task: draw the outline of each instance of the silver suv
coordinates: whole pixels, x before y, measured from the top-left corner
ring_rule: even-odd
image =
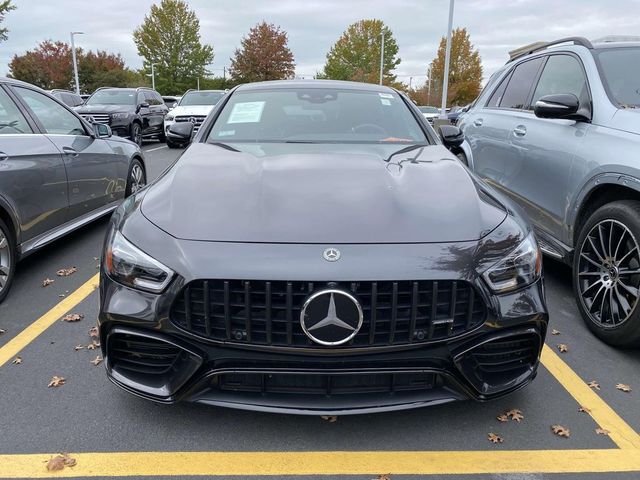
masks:
[[[640,42],[610,42],[592,43],[583,38],[570,38],[542,45],[513,57],[508,63],[491,77],[486,87],[459,124],[466,138],[459,156],[485,181],[510,197],[526,211],[533,223],[542,249],[545,253],[573,266],[574,292],[579,309],[588,327],[605,342],[620,346],[640,345],[640,309],[638,305],[640,281]]]

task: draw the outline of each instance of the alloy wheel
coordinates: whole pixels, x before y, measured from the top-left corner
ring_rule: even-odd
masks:
[[[139,125],[137,123],[133,125],[133,141],[140,146],[142,145],[142,131]]]
[[[640,249],[636,239],[626,225],[616,220],[606,219],[594,225],[584,239],[580,248],[577,283],[581,301],[590,319],[599,326],[605,328],[617,327],[629,319],[635,308],[638,301],[640,281]]]
[[[9,241],[4,232],[0,228],[0,292],[4,289],[9,279],[11,266],[11,256]]]
[[[136,192],[145,186],[145,177],[144,172],[141,166],[137,163],[132,166],[130,177],[130,190],[131,194],[137,193]]]

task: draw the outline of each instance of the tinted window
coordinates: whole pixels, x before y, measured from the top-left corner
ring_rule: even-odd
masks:
[[[636,48],[624,47],[626,48],[608,49],[600,51],[596,49],[592,50],[595,54],[601,68],[602,76],[612,99],[616,103],[621,106],[640,107],[640,89],[638,86],[638,79],[640,79],[640,48]]]
[[[52,134],[75,135],[85,135],[86,133],[80,120],[74,115],[54,100],[41,93],[22,87],[14,87],[15,91],[25,102],[37,117],[47,133]]]
[[[0,134],[6,135],[11,134],[33,133],[25,118],[13,101],[4,90],[0,88]]]
[[[544,58],[538,58],[533,60],[527,61],[518,65],[512,74],[499,105],[502,108],[523,109],[528,108],[528,97],[536,75]]]
[[[160,97],[157,98],[155,93],[152,91],[145,90],[144,93],[144,97],[146,102],[150,105],[158,105],[163,103]]]
[[[101,104],[110,105],[135,105],[136,95],[135,90],[107,89],[97,91],[87,100],[86,104],[89,105]]]
[[[551,55],[548,60],[541,75],[532,100],[531,105],[535,105],[536,101],[543,96],[553,94],[573,94],[579,99],[586,95],[587,89],[587,83],[580,63],[575,57],[567,55]]]
[[[200,91],[192,91],[185,94],[180,101],[179,106],[203,105],[214,105],[224,96],[224,92]]]
[[[287,141],[343,143],[378,143],[427,142],[426,138],[418,122],[400,96],[392,91],[385,92],[323,88],[292,88],[268,90],[236,92],[225,105],[209,136],[209,141],[266,142],[283,142]]]
[[[488,107],[498,107],[503,97],[506,87],[509,82],[510,74],[508,74],[491,96],[487,104]]]

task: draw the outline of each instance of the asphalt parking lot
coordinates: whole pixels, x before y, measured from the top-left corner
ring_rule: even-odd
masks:
[[[88,333],[97,315],[97,264],[107,220],[103,219],[34,254],[19,265],[11,295],[0,307],[0,387],[0,478],[84,477],[101,478],[124,476],[151,478],[206,476],[249,478],[267,477],[310,478],[320,475],[331,478],[426,478],[561,479],[640,479],[640,351],[613,350],[593,337],[582,323],[572,297],[569,269],[545,259],[545,272],[551,327],[560,333],[548,336],[538,376],[531,385],[507,398],[488,404],[465,402],[411,411],[342,417],[333,423],[319,418],[247,412],[185,404],[170,406],[151,403],[123,392],[107,381],[102,365],[91,364],[100,351],[85,348],[92,340]],[[145,144],[149,180],[155,178],[181,153],[156,143]],[[48,472],[44,465],[57,452],[67,452],[77,463],[58,472]],[[495,417],[514,409],[521,410],[524,419],[501,422]],[[560,425],[570,430],[569,438],[554,435],[551,425]],[[66,383],[58,388],[47,387],[53,376],[65,377]],[[69,312],[85,316],[77,322],[60,321]],[[77,267],[71,276],[56,276],[58,269]],[[502,438],[503,443],[492,443],[486,438],[491,432]],[[631,392],[617,390],[616,384],[629,384]],[[48,287],[41,286],[46,278],[55,280]],[[560,354],[558,344],[565,344],[568,351]],[[600,389],[588,387],[590,381],[596,381]]]

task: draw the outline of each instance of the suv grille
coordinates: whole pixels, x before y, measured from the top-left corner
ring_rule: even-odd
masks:
[[[184,116],[179,116],[175,117],[175,121],[178,122],[186,122],[191,121],[194,125],[194,133],[198,131],[200,127],[206,118],[206,116],[198,115],[188,115]]]
[[[328,287],[345,289],[355,295],[363,308],[364,322],[359,332],[346,346],[361,347],[399,345],[446,339],[468,331],[483,323],[486,315],[485,305],[468,282],[460,281],[429,281],[331,282],[213,280],[196,280],[187,285],[172,306],[170,317],[174,324],[192,333],[218,341],[230,341],[242,344],[268,345],[287,347],[324,347],[312,343],[300,326],[300,314],[304,301],[313,292]]]
[[[86,120],[90,122],[92,122],[104,124],[109,124],[110,122],[110,116],[109,114],[89,113],[84,113],[80,115]]]

